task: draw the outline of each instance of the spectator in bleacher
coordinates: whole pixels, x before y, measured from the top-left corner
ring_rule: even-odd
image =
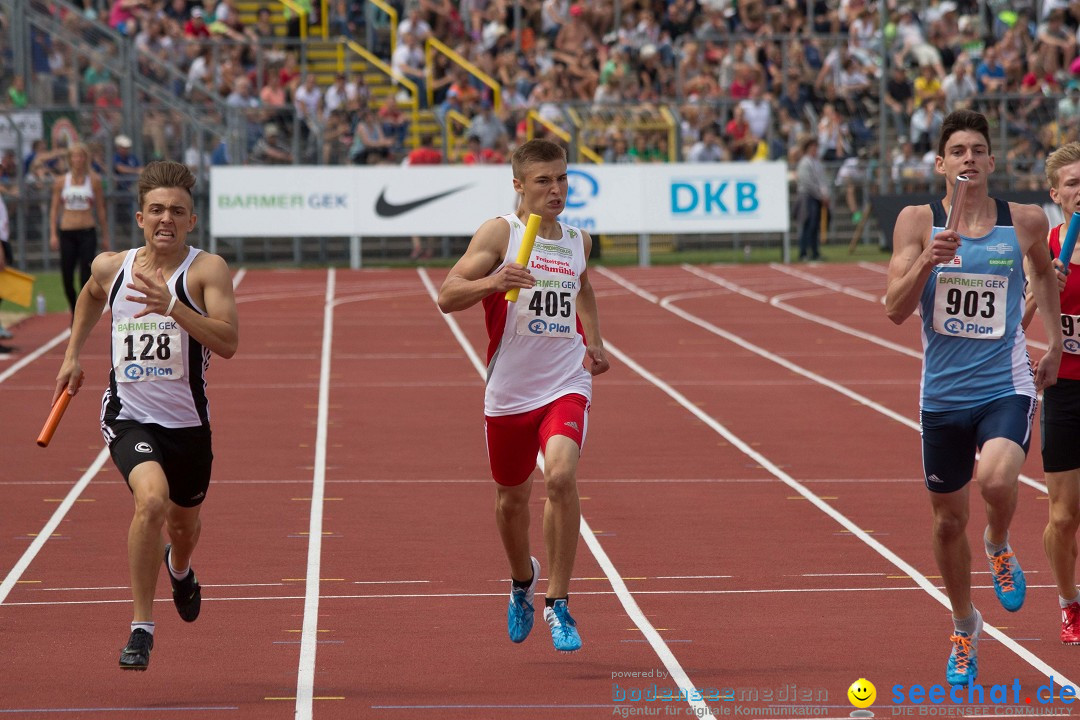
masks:
[[[727,151],[721,143],[715,130],[710,127],[702,131],[701,139],[692,146],[687,158],[689,162],[698,163],[721,162],[728,160],[729,156]]]
[[[277,68],[273,68],[267,74],[266,83],[259,92],[260,105],[266,110],[263,120],[275,122],[282,126],[291,123],[293,119],[292,113],[288,110],[289,104],[289,93],[282,84],[280,74]]]
[[[910,133],[916,153],[925,153],[933,149],[934,140],[938,137],[944,118],[944,114],[940,108],[940,102],[935,98],[929,98],[920,104],[912,115],[911,120],[911,129]]]
[[[290,6],[286,5],[283,11],[286,22],[286,36],[291,39],[299,39],[301,36],[301,29],[302,19],[305,19],[309,26],[317,21],[317,12],[315,8],[315,4],[310,0],[293,0],[296,5],[301,9],[301,15],[295,14]]]
[[[637,162],[637,158],[629,153],[629,145],[623,132],[619,130],[611,134],[609,145],[604,151],[602,157],[605,163],[612,164],[629,164]]]
[[[541,32],[547,38],[549,42],[554,43],[563,26],[569,21],[570,0],[543,0],[541,15]]]
[[[817,142],[816,147],[822,160],[829,162],[841,159],[847,155],[847,149],[850,143],[850,135],[847,124],[839,114],[832,103],[824,103],[817,127]]]
[[[891,120],[898,135],[907,134],[910,115],[914,108],[914,91],[903,65],[894,65],[886,86],[886,93],[884,99],[887,118]]]
[[[750,98],[741,101],[738,106],[742,110],[750,131],[757,139],[764,139],[768,136],[772,121],[772,102],[770,97],[766,94],[766,90],[763,84],[755,84],[752,89]]]
[[[317,129],[320,124],[320,112],[323,100],[323,91],[317,84],[317,78],[314,73],[308,73],[294,94],[294,105],[298,115],[307,125],[311,129]]]
[[[424,20],[422,12],[418,4],[414,4],[399,23],[397,28],[398,38],[402,37],[406,34],[413,34],[422,44],[432,33],[432,28],[430,24]]]
[[[151,7],[147,0],[113,0],[109,13],[108,24],[114,29],[122,33],[126,33],[128,28],[128,21],[135,18],[139,14]]]
[[[507,160],[505,154],[494,148],[486,148],[482,146],[481,139],[476,135],[470,133],[466,139],[467,146],[464,154],[462,155],[461,162],[466,165],[489,164],[504,164]]]
[[[367,164],[372,165],[379,164],[389,157],[393,146],[393,140],[384,134],[380,123],[376,115],[367,106],[359,109],[357,122],[353,129],[353,142],[350,148],[350,158],[353,164]]]
[[[1042,64],[1046,71],[1052,74],[1063,68],[1067,68],[1077,54],[1077,39],[1074,33],[1065,27],[1065,9],[1055,9],[1047,16],[1045,21],[1039,26],[1037,31],[1035,49]]]
[[[270,122],[264,126],[262,135],[256,143],[251,152],[250,158],[253,164],[293,164],[293,154],[284,146],[281,130],[275,123]]]
[[[838,101],[842,100],[849,116],[861,116],[867,112],[864,103],[867,102],[873,87],[870,77],[855,56],[849,56],[845,61],[840,73],[840,81],[837,90]]]
[[[322,144],[322,151],[321,160],[324,165],[343,165],[349,163],[349,151],[353,139],[347,111],[343,106],[331,111],[327,117],[321,140]]]
[[[891,165],[891,175],[896,191],[906,193],[927,192],[932,175],[932,165],[928,165],[920,154],[916,153],[913,143],[905,136],[900,136],[897,141],[900,149],[894,153]]]
[[[427,133],[421,135],[419,144],[408,153],[404,164],[409,165],[435,165],[442,164],[443,160],[443,156],[442,152],[435,148],[433,136]]]
[[[244,32],[250,40],[254,44],[262,51],[266,53],[266,60],[270,63],[277,63],[283,61],[285,57],[285,51],[277,42],[277,36],[276,31],[269,8],[261,7],[257,10],[256,22],[245,27]]]
[[[974,80],[971,76],[971,65],[966,59],[960,59],[953,66],[952,72],[947,76],[942,84],[942,88],[945,99],[945,112],[949,113],[955,110],[968,108],[972,99],[977,95],[978,89]]]
[[[16,74],[12,78],[11,82],[5,94],[6,104],[14,109],[21,109],[27,107],[29,103],[28,97],[25,88],[24,76]]]
[[[575,3],[569,7],[569,20],[562,25],[553,43],[554,49],[565,52],[577,51],[581,49],[588,51],[594,51],[600,44],[599,40],[583,16],[584,8],[581,4]]]
[[[392,148],[394,153],[399,153],[403,151],[410,124],[410,118],[402,111],[393,95],[388,95],[377,111],[377,116],[383,130],[384,135],[392,140]]]
[[[1070,128],[1074,129],[1080,126],[1080,80],[1073,79],[1068,83],[1066,94],[1057,104],[1057,120],[1060,126],[1059,131],[1065,132]]]
[[[355,85],[348,85],[344,73],[338,73],[335,77],[334,82],[326,90],[323,96],[323,114],[326,119],[337,109],[346,107],[349,100],[355,97],[356,91]]]
[[[116,177],[116,189],[120,192],[130,192],[143,168],[139,160],[134,154],[132,141],[127,135],[117,135],[114,140],[114,148],[113,171]]]
[[[0,185],[4,185],[0,192],[5,192],[17,182],[18,176],[18,167],[14,149],[10,148],[4,150],[0,159]]]
[[[916,107],[928,100],[944,100],[944,94],[941,79],[934,65],[920,65],[919,74],[915,79],[913,84],[914,94],[914,102]]]
[[[1004,66],[998,60],[996,47],[991,45],[984,48],[981,59],[975,73],[976,81],[980,94],[996,94],[1004,91],[1006,82],[1006,74]]]
[[[94,138],[102,140],[113,135],[121,129],[122,119],[122,101],[119,95],[119,91],[114,83],[104,83],[99,85],[94,102],[94,110],[91,133]]]
[[[200,6],[196,6],[191,10],[189,19],[184,23],[184,37],[197,40],[209,39],[210,32],[205,19],[205,10]]]
[[[473,117],[468,130],[468,134],[477,137],[480,141],[483,148],[496,150],[504,152],[509,139],[506,125],[495,115],[491,101],[485,99],[480,102],[478,114]]]
[[[731,119],[725,124],[724,135],[725,143],[730,153],[731,160],[736,161],[749,160],[756,150],[759,138],[751,130],[745,116],[744,108],[739,104],[733,107]]]
[[[210,45],[191,46],[195,49],[196,54],[188,68],[185,89],[185,95],[190,98],[197,85],[204,85],[209,87],[209,83],[213,81],[214,75],[214,63],[212,53],[212,49]]]
[[[391,57],[391,66],[396,76],[401,76],[411,81],[417,88],[418,101],[422,107],[426,107],[427,103],[425,79],[425,61],[423,51],[417,37],[410,32],[399,37],[398,45]],[[395,76],[395,86],[399,85]]]

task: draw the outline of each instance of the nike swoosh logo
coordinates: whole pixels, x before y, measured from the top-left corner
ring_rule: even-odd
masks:
[[[375,207],[376,214],[381,217],[394,217],[408,212],[440,199],[461,191],[472,185],[464,185],[453,189],[406,203],[397,204],[389,202],[385,198],[386,189],[384,188],[377,199]]]

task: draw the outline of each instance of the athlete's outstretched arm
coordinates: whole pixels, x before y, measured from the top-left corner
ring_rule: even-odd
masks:
[[[516,288],[529,288],[535,284],[534,277],[523,267],[515,263],[508,263],[495,274],[490,274],[504,259],[509,242],[510,226],[505,220],[494,218],[484,223],[472,238],[465,253],[456,263],[444,281],[438,293],[438,306],[445,313],[467,309],[488,295]]]
[[[73,395],[77,393],[81,385],[83,374],[79,357],[82,349],[93,328],[100,318],[108,298],[106,287],[110,278],[116,273],[123,258],[123,253],[104,252],[98,255],[93,262],[91,268],[91,276],[82,289],[76,302],[69,340],[62,364],[57,376],[52,400],[53,404],[67,386],[68,392]]]
[[[585,368],[593,375],[597,375],[607,371],[610,367],[599,326],[599,320],[595,293],[586,268],[582,273],[580,279],[581,284],[577,298],[577,313],[582,325],[586,347]],[[586,259],[591,255],[592,240],[588,233],[583,232],[583,242]]]

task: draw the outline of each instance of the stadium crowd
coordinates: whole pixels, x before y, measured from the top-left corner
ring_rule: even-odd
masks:
[[[360,73],[340,75],[324,89],[297,59],[298,18],[287,17],[287,36],[276,34],[268,3],[253,24],[243,25],[234,0],[85,0],[82,17],[62,17],[65,23],[101,22],[132,38],[145,73],[153,73],[149,58],[170,63],[187,82],[172,91],[196,103],[202,86],[247,118],[246,161],[254,163],[425,163],[438,162],[502,163],[528,134],[527,112],[561,126],[567,105],[607,121],[588,125],[580,140],[608,163],[787,159],[793,171],[806,136],[816,136],[819,157],[835,172],[837,186],[861,183],[884,135],[892,156],[885,159],[895,190],[925,188],[931,180],[933,140],[946,113],[970,105],[1007,126],[1011,147],[994,149],[1020,183],[1039,184],[1042,157],[1055,146],[1080,137],[1080,3],[1063,0],[886,0],[884,17],[876,0],[422,0],[393,0],[400,14],[396,47],[390,55],[385,14],[365,12],[363,0],[329,0],[329,28],[361,41],[372,36],[395,71],[419,85],[419,99],[443,119],[453,110],[469,120],[462,147],[444,148],[435,136],[411,142],[407,91],[375,95]],[[118,81],[105,66],[38,31],[31,36],[32,84],[12,75],[2,98],[8,108],[56,104],[89,105],[96,109],[90,145],[96,163],[103,166],[120,130]],[[166,155],[179,119],[164,111],[147,113],[138,127],[147,159]],[[439,38],[497,82],[501,95],[439,53],[427,68],[422,45],[428,36]],[[47,183],[61,160],[50,155],[54,148],[23,159],[28,181]],[[231,162],[223,144],[202,150],[188,147],[185,159],[192,166]],[[679,144],[674,153],[660,107],[677,109]],[[302,0],[312,23],[318,22],[319,3]],[[8,180],[13,159],[4,158],[0,179]],[[853,193],[847,192],[849,210],[859,212]]]

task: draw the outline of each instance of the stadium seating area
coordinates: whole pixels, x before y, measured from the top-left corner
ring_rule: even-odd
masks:
[[[799,137],[816,133],[821,155],[836,177],[838,205],[856,216],[869,189],[912,191],[932,187],[932,143],[944,114],[957,107],[976,107],[991,118],[1002,181],[1014,187],[1038,187],[1046,151],[1078,136],[1080,121],[1079,3],[1056,0],[579,0],[240,0],[80,0],[35,0],[3,8],[4,67],[0,77],[6,111],[37,107],[68,116],[107,177],[122,153],[134,164],[156,157],[182,157],[200,172],[215,163],[503,163],[522,139],[542,133],[564,141],[575,160],[611,163],[786,159],[795,166]],[[42,185],[63,163],[49,141],[21,161],[8,151],[0,165],[0,182],[9,193],[15,181]]]

